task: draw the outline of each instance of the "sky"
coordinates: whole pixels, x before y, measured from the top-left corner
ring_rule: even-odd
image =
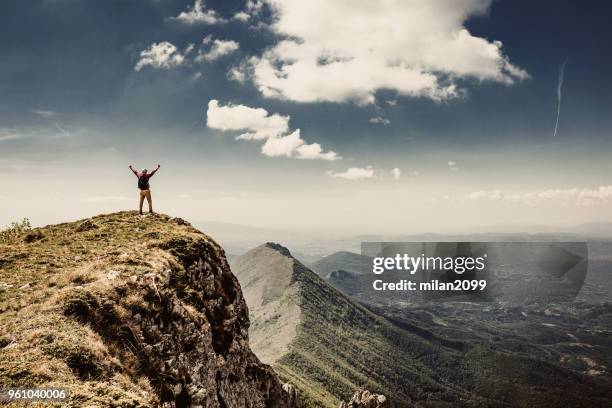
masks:
[[[229,2],[220,0],[31,0],[3,0],[0,11],[0,226],[27,216],[37,226],[137,207],[137,184],[127,165],[161,169],[150,182],[156,210],[196,221],[212,221],[297,231],[330,231],[338,233],[390,233],[441,232],[510,226],[570,226],[587,222],[612,221],[612,82],[609,78],[611,28],[607,20],[612,8],[609,2],[477,0],[254,0]]]

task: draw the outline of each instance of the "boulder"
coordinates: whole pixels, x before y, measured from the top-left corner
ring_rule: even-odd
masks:
[[[351,399],[347,402],[341,402],[338,408],[384,408],[388,407],[387,399],[384,395],[371,393],[370,391],[366,390],[361,390],[356,392]]]

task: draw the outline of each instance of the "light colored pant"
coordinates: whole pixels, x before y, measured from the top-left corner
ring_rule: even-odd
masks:
[[[152,203],[151,191],[149,190],[141,190],[140,193],[140,198],[139,209],[141,214],[144,201],[145,197],[146,198],[148,203],[149,211],[151,213],[153,212]]]

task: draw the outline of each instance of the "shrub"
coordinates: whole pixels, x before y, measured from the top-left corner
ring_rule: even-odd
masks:
[[[6,241],[18,236],[32,229],[31,223],[28,218],[24,218],[19,222],[13,222],[6,226],[4,229],[0,230],[0,241]]]

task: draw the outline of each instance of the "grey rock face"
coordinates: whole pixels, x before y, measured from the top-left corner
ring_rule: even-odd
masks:
[[[230,271],[221,249],[209,240],[172,239],[160,246],[175,256],[177,261],[163,274],[144,277],[137,282],[148,300],[150,308],[134,319],[133,333],[144,360],[151,371],[159,376],[160,401],[170,406],[215,407],[269,407],[292,408],[300,406],[293,386],[283,387],[270,367],[260,362],[250,349],[248,338],[248,310],[236,278]]]
[[[289,401],[289,406],[299,408],[303,407],[298,397],[298,392],[295,387],[291,384],[290,383],[286,383],[282,385],[282,389],[284,390],[288,397]]]

